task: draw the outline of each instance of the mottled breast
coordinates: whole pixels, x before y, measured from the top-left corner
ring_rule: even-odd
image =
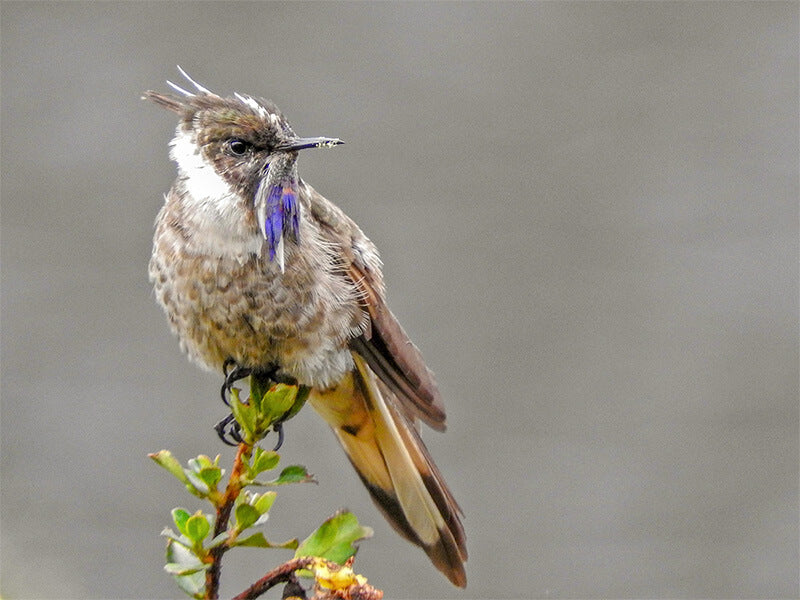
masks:
[[[304,214],[301,219],[299,245],[287,242],[285,272],[267,259],[262,238],[256,233],[244,233],[186,212],[172,191],[157,220],[150,274],[159,301],[167,314],[173,330],[179,336],[182,348],[196,361],[210,369],[220,370],[226,359],[233,358],[241,367],[268,368],[275,365],[302,384],[323,388],[335,385],[353,365],[346,343],[365,329],[367,318],[359,303],[355,287],[344,273],[341,248],[323,238],[317,223]]]

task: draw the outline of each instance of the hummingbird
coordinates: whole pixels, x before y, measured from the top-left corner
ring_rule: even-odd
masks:
[[[177,114],[179,121],[169,149],[178,174],[157,217],[149,274],[158,301],[189,358],[210,371],[222,371],[229,385],[233,374],[263,373],[310,388],[308,402],[327,421],[378,508],[400,535],[423,549],[436,567],[456,586],[465,587],[466,540],[461,518],[463,514],[419,434],[419,421],[438,431],[445,431],[445,409],[433,375],[386,303],[381,259],[375,246],[350,217],[299,177],[297,163],[300,150],[341,145],[339,138],[298,137],[280,110],[269,100],[236,93],[224,98],[194,81],[179,67],[191,91],[167,81],[175,93],[145,92],[144,97]]]

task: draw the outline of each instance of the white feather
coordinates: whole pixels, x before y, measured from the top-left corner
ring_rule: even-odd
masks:
[[[250,255],[260,253],[263,243],[262,236],[248,228],[240,198],[233,190],[228,182],[218,174],[213,165],[207,160],[198,147],[192,133],[184,131],[180,125],[171,144],[170,157],[177,163],[179,172],[187,192],[184,198],[187,216],[193,220],[193,242],[197,248],[213,254],[234,256],[240,262],[248,259]]]
[[[238,92],[234,92],[235,97],[255,112],[262,118],[267,118],[268,114],[268,111],[254,99],[252,97],[240,94]]]
[[[198,91],[205,94],[216,95],[212,92],[192,79],[180,65],[177,65],[177,67],[180,72],[189,82],[193,84]]]
[[[276,255],[280,269],[281,273],[285,273],[284,250],[284,236],[283,233],[280,237],[276,250]]]
[[[196,95],[182,88],[176,84],[168,80],[167,79],[166,83],[175,90],[184,95],[188,97],[193,97]]]
[[[262,202],[259,202],[257,208],[257,217],[260,229],[264,239],[267,240],[266,217],[266,201]]]

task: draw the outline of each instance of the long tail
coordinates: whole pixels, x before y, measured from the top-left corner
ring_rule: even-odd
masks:
[[[423,549],[435,565],[455,586],[466,587],[464,563],[467,559],[466,540],[460,519],[461,511],[429,454],[417,431],[413,418],[402,413],[393,400],[392,392],[376,378],[360,355],[353,352],[356,370],[332,391],[311,393],[310,402],[332,428],[376,504],[390,523],[402,536]]]

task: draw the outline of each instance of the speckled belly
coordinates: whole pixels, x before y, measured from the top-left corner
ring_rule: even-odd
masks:
[[[241,366],[253,368],[268,368],[274,365],[303,384],[324,388],[335,385],[352,366],[352,359],[347,348],[347,341],[361,332],[365,316],[357,301],[352,283],[323,264],[308,263],[298,251],[288,255],[285,273],[281,273],[275,264],[253,255],[241,263],[234,258],[199,256],[174,251],[174,247],[155,252],[149,268],[158,299],[167,314],[173,330],[179,336],[182,348],[196,361],[212,370],[220,370],[226,359],[231,358]]]

